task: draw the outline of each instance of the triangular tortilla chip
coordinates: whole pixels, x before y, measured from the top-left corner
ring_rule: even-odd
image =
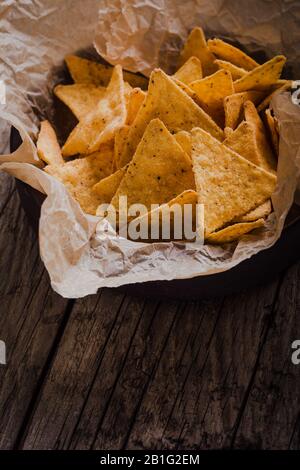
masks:
[[[127,107],[127,113],[126,124],[130,126],[133,122],[146,96],[146,93],[139,88],[133,88],[129,94],[126,107]]]
[[[272,210],[272,206],[271,201],[269,198],[268,200],[254,209],[242,216],[236,219],[236,222],[250,222],[255,221],[259,219],[267,217],[271,212]]]
[[[252,70],[242,77],[234,82],[234,88],[236,93],[251,90],[266,90],[277,81],[281,74],[284,65],[286,61],[286,57],[279,55]]]
[[[256,166],[219,142],[206,132],[199,128],[192,130],[192,160],[196,186],[199,196],[198,202],[204,204],[204,212],[205,232],[206,236],[228,224],[236,217],[241,216],[255,207],[269,199],[276,186],[276,176]]]
[[[185,131],[180,131],[174,135],[175,138],[177,142],[189,156],[191,159],[191,135],[189,132]]]
[[[124,85],[121,66],[117,65],[114,69],[111,80],[108,86],[105,94],[94,110],[83,118],[72,131],[62,149],[63,156],[71,156],[78,153],[83,154],[95,152],[100,148],[100,145],[112,139],[116,131],[125,124],[126,116],[126,111],[124,89]]]
[[[76,84],[68,85],[59,85],[54,88],[54,94],[70,108],[70,109],[79,121],[82,119],[96,107],[100,99],[104,97],[106,91],[106,87],[98,87],[94,85],[88,84],[80,84]]]
[[[95,215],[97,208],[101,202],[92,190],[92,186],[100,180],[111,174],[113,161],[113,148],[109,145],[103,145],[100,152],[96,152],[86,157],[79,158],[63,164],[64,165],[49,165],[45,167],[45,171],[63,183],[67,188],[73,197],[77,200],[84,211],[90,214]]]
[[[265,110],[265,119],[269,133],[272,143],[274,152],[278,157],[279,151],[279,135],[277,131],[276,124],[276,119],[272,114],[270,108],[269,108]]]
[[[215,57],[208,48],[203,30],[199,27],[197,27],[192,30],[185,43],[180,55],[180,65],[184,64],[189,58],[193,56],[198,58],[201,62],[203,73],[204,77],[205,76],[209,75],[217,70],[217,66],[214,63]]]
[[[56,134],[54,130],[49,121],[46,120],[41,122],[40,130],[37,141],[37,151],[39,158],[48,164],[55,164],[59,165],[64,163],[62,156],[60,147],[58,142]]]
[[[159,119],[153,119],[147,127],[141,140],[116,193],[111,202],[115,207],[119,211],[119,196],[127,196],[127,206],[137,203],[145,204],[149,212],[151,208],[151,204],[163,204],[169,201],[185,190],[190,189],[195,189],[195,183],[190,159],[164,125]]]
[[[65,59],[69,72],[75,83],[86,83],[93,84],[96,86],[102,86],[106,87],[110,82],[113,71],[113,67],[110,65],[106,65],[73,55],[68,55]],[[139,87],[143,89],[147,89],[148,82],[147,78],[133,73],[124,71],[124,80],[134,87]]]
[[[232,80],[236,80],[239,78],[240,78],[246,74],[247,72],[246,70],[233,64],[230,62],[225,61],[217,59],[216,58],[215,63],[218,65],[219,69],[223,69],[227,70],[231,73],[232,77]]]
[[[257,62],[241,50],[234,46],[220,39],[214,38],[215,39],[210,39],[207,43],[210,50],[213,53],[219,58],[226,61],[230,62],[235,65],[249,71],[253,69],[259,65]]]
[[[256,109],[254,104],[250,101],[246,101],[244,104],[244,110],[245,118],[246,122],[252,124],[255,130],[255,135],[257,147],[260,154],[261,166],[269,171],[275,171],[277,166],[276,161],[267,137],[265,128],[263,123]]]
[[[228,226],[216,232],[212,233],[206,238],[206,242],[213,244],[220,244],[229,243],[237,239],[255,229],[264,226],[264,219],[260,219],[255,221],[246,223],[237,223],[233,225]]]
[[[117,130],[115,134],[114,145],[114,158],[115,168],[118,169],[122,167],[121,163],[120,165],[120,160],[123,152],[124,146],[126,143],[127,137],[130,129],[130,125],[124,125],[124,126]]]
[[[99,204],[110,203],[118,188],[127,170],[127,165],[112,174],[102,179],[94,185],[92,189],[98,197]],[[100,214],[97,210],[97,215],[101,215]]]
[[[193,56],[188,59],[177,71],[172,77],[188,85],[190,83],[197,80],[201,79],[203,76],[202,72],[202,68],[200,60],[196,57]]]
[[[236,93],[226,97],[223,102],[224,106],[225,116],[225,127],[230,127],[234,130],[241,121],[243,117],[243,104],[248,100],[252,101],[256,104],[261,101],[264,95],[264,92],[254,91],[248,91],[240,93]]]
[[[152,119],[157,118],[161,119],[168,129],[174,133],[184,129],[188,131],[195,127],[201,127],[210,132],[217,138],[221,140],[223,136],[223,132],[211,118],[182,90],[174,82],[174,80],[159,69],[155,69],[151,74],[147,96],[138,113],[135,120],[130,129],[122,157],[119,164],[123,166],[130,161],[145,130],[148,124]]]
[[[284,83],[279,87],[272,91],[259,105],[257,109],[259,113],[260,112],[264,110],[264,109],[268,107],[270,103],[274,96],[290,89],[291,87],[292,81],[290,81],[284,80]]]
[[[253,125],[247,122],[243,121],[236,129],[229,134],[226,131],[226,137],[223,143],[234,151],[254,164],[263,167],[260,154],[258,150],[256,140],[255,133],[255,129]]]
[[[234,93],[232,78],[230,72],[222,69],[211,75],[200,80],[194,82],[189,85],[191,89],[195,92],[204,110],[216,121],[219,126],[224,127],[224,113],[223,100],[225,97]]]

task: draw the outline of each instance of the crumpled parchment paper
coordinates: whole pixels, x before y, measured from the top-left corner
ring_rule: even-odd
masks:
[[[52,288],[64,297],[76,298],[95,293],[99,287],[114,287],[128,283],[185,278],[224,271],[274,244],[282,230],[285,218],[292,203],[299,179],[300,165],[300,108],[293,103],[288,92],[273,99],[272,105],[280,124],[280,149],[277,187],[272,199],[275,213],[269,217],[266,228],[242,238],[239,242],[223,247],[185,245],[179,242],[146,244],[133,242],[116,236],[98,218],[84,214],[77,202],[72,199],[63,185],[38,168],[38,160],[32,137],[36,135],[40,116],[51,116],[51,89],[58,82],[64,56],[88,47],[94,42],[97,51],[112,64],[120,63],[127,69],[149,74],[152,68],[158,65],[171,72],[178,51],[191,28],[196,25],[202,25],[210,37],[214,35],[233,39],[246,46],[249,51],[265,51],[267,58],[280,52],[288,55],[288,67],[296,80],[300,65],[300,58],[297,2],[292,1],[200,0],[125,0],[69,0],[17,1],[3,0],[0,7],[0,77],[6,84],[6,105],[0,105],[1,146],[5,148],[11,123],[20,131],[23,143],[15,153],[0,155],[0,168],[48,195],[42,206],[39,230],[40,253],[50,276]]]

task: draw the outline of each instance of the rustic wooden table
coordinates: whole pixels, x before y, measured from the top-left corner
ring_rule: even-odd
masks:
[[[5,341],[7,349],[7,365],[0,365],[0,448],[47,449],[167,449],[248,448],[300,449],[300,367],[291,363],[291,343],[300,337],[300,263],[293,266],[272,282],[234,296],[206,301],[190,302],[147,300],[127,296],[115,290],[103,289],[96,295],[75,301],[63,299],[52,291],[47,274],[39,257],[37,240],[20,205],[13,178],[0,173],[0,339]]]

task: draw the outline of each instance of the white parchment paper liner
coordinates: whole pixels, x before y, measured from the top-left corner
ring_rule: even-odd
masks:
[[[95,40],[95,45],[100,54],[112,63],[120,63],[128,69],[148,74],[153,67],[158,65],[171,69],[181,43],[192,26],[200,24],[213,34],[232,37],[247,46],[249,50],[264,49],[268,56],[280,52],[287,53],[296,74],[299,63],[299,29],[297,25],[297,11],[293,2],[272,2],[272,9],[269,1],[248,2],[244,1],[189,1],[184,2],[163,0],[102,1],[46,0],[38,3],[25,1],[16,2],[4,1],[0,8],[0,72],[7,88],[7,104],[0,109],[2,136],[2,147],[7,140],[9,125],[14,125],[21,133],[23,144],[15,153],[0,155],[0,168],[48,195],[42,206],[39,230],[40,253],[50,276],[52,287],[64,297],[76,298],[95,293],[99,287],[114,287],[128,283],[185,278],[227,270],[258,252],[273,245],[280,235],[288,211],[292,203],[299,178],[300,164],[300,108],[293,104],[288,93],[276,97],[272,104],[280,123],[280,150],[277,188],[272,199],[275,212],[268,220],[266,228],[244,237],[238,242],[224,247],[203,246],[199,248],[178,243],[158,243],[150,244],[136,243],[114,236],[95,217],[84,214],[78,204],[70,196],[63,185],[37,167],[38,161],[35,148],[30,136],[36,134],[38,122],[37,114],[44,116],[51,111],[51,89],[58,79],[57,73],[65,55],[87,47]],[[95,24],[99,10],[99,25]]]

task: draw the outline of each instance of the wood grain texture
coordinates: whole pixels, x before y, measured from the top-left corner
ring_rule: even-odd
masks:
[[[0,173],[0,339],[6,340],[8,365],[0,367],[0,448],[50,449],[151,449],[270,448],[300,448],[300,367],[291,363],[291,343],[300,337],[299,305],[300,301],[300,262],[278,278],[258,288],[229,297],[196,302],[150,300],[126,296],[117,290],[102,289],[97,295],[74,301],[67,301],[53,292],[38,253],[38,244],[23,212],[11,177]]]

